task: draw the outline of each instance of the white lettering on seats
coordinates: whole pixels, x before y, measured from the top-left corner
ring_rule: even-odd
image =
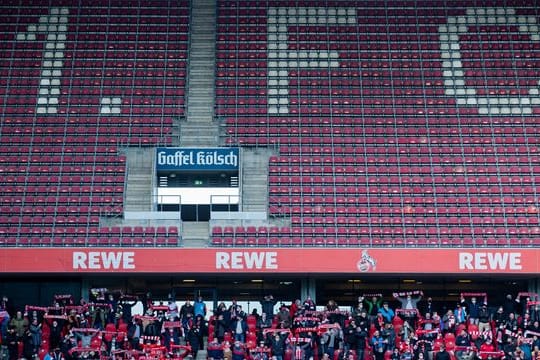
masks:
[[[233,251],[231,252],[216,252],[216,270],[226,269],[229,270],[258,269],[273,270],[278,269],[277,256],[277,252],[247,252]]]
[[[459,270],[522,270],[521,253],[517,252],[459,252]]]
[[[540,102],[540,90],[538,85],[528,89],[528,95],[518,91],[519,96],[506,96],[515,93],[510,89],[501,89],[503,95],[499,96],[500,92],[493,94],[488,92],[484,95],[477,94],[476,88],[468,86],[468,82],[465,77],[466,73],[462,59],[460,38],[469,31],[470,27],[474,28],[485,24],[516,28],[519,33],[530,36],[531,43],[540,41],[537,21],[535,15],[516,15],[516,9],[510,7],[467,8],[464,15],[447,17],[447,25],[439,25],[439,35],[445,91],[446,96],[455,96],[457,105],[468,106],[477,106],[480,115],[493,115],[510,116],[515,115],[519,116],[533,114],[532,106],[537,106]],[[511,75],[512,81],[515,75]]]
[[[75,251],[73,254],[73,269],[76,270],[82,269],[83,270],[126,270],[135,269],[135,264],[134,260],[135,252],[104,252],[90,251],[86,252],[82,251]]]
[[[46,33],[46,38],[45,49],[41,69],[41,74],[39,86],[39,95],[37,101],[36,113],[39,115],[52,114],[56,114],[58,110],[61,80],[64,56],[64,52],[66,45],[66,38],[69,10],[69,8],[60,8],[54,7],[49,10],[49,15],[41,16],[38,25],[32,24],[27,26],[27,33],[18,33],[16,39],[19,41],[37,41],[36,33]]]
[[[315,50],[299,50],[289,48],[289,27],[313,27],[308,31],[313,32],[315,26],[347,26],[356,25],[357,9],[350,7],[325,8],[321,7],[270,7],[267,12],[267,28],[268,88],[268,106],[267,113],[272,114],[280,114],[287,115],[289,111],[289,68],[297,69],[310,68],[334,68],[339,67],[339,55],[337,51]]]

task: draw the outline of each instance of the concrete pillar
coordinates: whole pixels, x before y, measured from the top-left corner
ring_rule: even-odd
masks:
[[[317,303],[316,296],[316,284],[315,279],[311,278],[305,278],[301,280],[301,301],[304,301],[308,296],[309,295],[315,303]]]
[[[85,278],[82,278],[81,281],[81,289],[80,298],[89,301],[89,297],[90,285],[89,279]]]
[[[537,293],[535,294],[540,294],[540,278],[533,278],[535,279],[530,279],[528,282],[528,292]]]

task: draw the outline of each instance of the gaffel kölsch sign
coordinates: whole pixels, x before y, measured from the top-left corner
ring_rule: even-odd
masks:
[[[238,170],[239,166],[239,148],[156,148],[156,164],[157,170],[187,170],[191,171],[196,170]]]

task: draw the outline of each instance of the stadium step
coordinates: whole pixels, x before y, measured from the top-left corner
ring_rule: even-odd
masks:
[[[152,167],[153,163],[154,151],[152,148],[129,148],[125,150],[127,165],[126,189],[124,207],[125,211],[150,211],[152,202],[152,177],[153,171]]]
[[[180,145],[185,146],[219,146],[219,135],[217,126],[213,123],[215,102],[214,93],[215,42],[216,6],[215,1],[209,0],[200,0],[192,3],[191,18],[190,60],[188,71],[188,81],[189,85],[186,105],[187,123],[180,124]]]
[[[205,247],[208,245],[209,237],[209,222],[186,222],[188,221],[182,223],[182,239],[185,246],[190,247]]]
[[[205,350],[199,350],[197,354],[196,360],[206,360],[207,358],[207,351]]]
[[[209,138],[213,139],[213,143],[217,141],[218,133],[218,127],[213,124],[209,124],[197,122],[182,122],[180,125],[180,133],[182,137],[182,140],[186,141],[194,137],[202,137]]]
[[[274,155],[270,149],[244,149],[242,153],[242,164],[243,168],[242,187],[241,191],[242,195],[242,211],[267,211],[268,203],[268,160],[270,156]]]

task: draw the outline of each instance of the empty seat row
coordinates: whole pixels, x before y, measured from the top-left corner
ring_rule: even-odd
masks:
[[[91,236],[89,237],[53,237],[41,236],[29,237],[23,236],[18,238],[14,237],[0,237],[0,246],[17,247],[65,247],[67,246],[78,247],[82,246],[87,247],[124,247],[128,246],[139,247],[174,247],[181,246],[181,242],[178,238],[166,237],[147,238],[139,237],[127,238],[129,237],[115,238],[107,238]]]
[[[211,246],[226,247],[314,247],[466,247],[534,247],[538,245],[537,240],[514,238],[474,238],[470,237],[458,238],[434,238],[424,237],[395,239],[382,237],[372,238],[365,236],[350,238],[339,237],[335,238],[318,236],[309,238],[295,237],[284,238],[274,237],[265,238],[251,237],[213,237],[210,242]]]
[[[174,226],[156,226],[158,227],[150,226],[113,226],[111,227],[103,227],[99,228],[99,235],[105,237],[112,237],[125,236],[132,237],[130,236],[139,237],[143,236],[150,237],[156,236],[167,237],[165,236],[178,237],[179,235],[179,231],[178,227]]]

